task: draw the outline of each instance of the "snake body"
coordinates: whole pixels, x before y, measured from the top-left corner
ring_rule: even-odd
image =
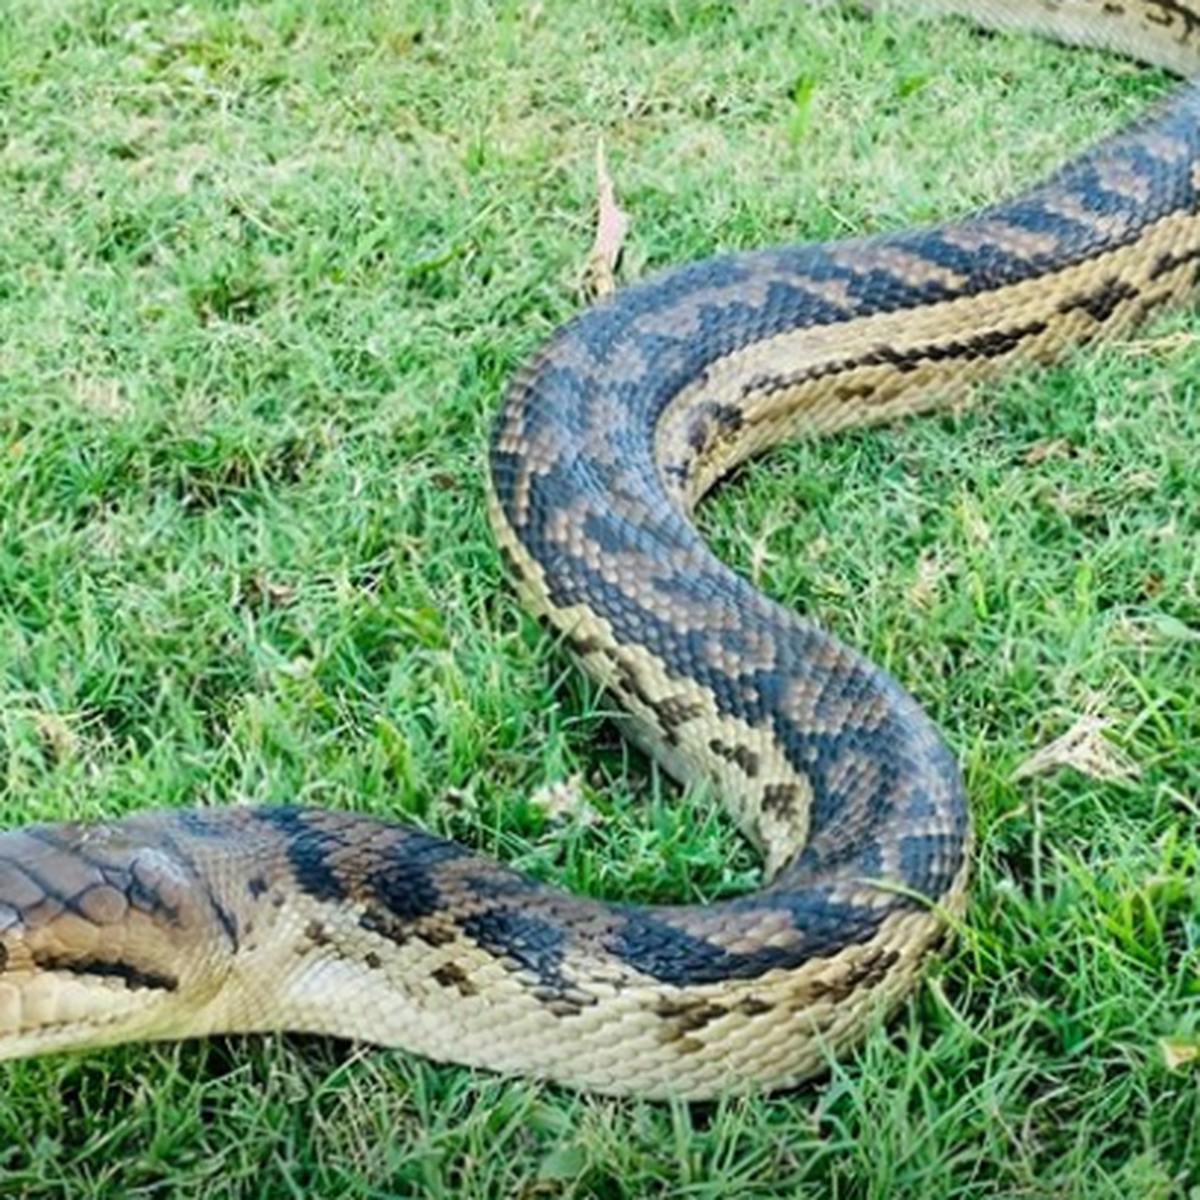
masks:
[[[817,1072],[910,990],[926,957],[964,906],[971,822],[955,760],[924,712],[891,677],[752,588],[705,549],[688,514],[731,466],[785,438],[826,433],[934,407],[1005,367],[1049,359],[1196,293],[1200,266],[1200,88],[1187,84],[1161,110],[1079,158],[1042,186],[966,220],[864,240],[777,249],[701,261],[628,288],[567,324],[522,370],[505,396],[490,446],[490,513],[500,546],[527,606],[554,626],[582,664],[626,709],[630,733],[681,781],[710,780],[766,854],[768,883],[756,893],[707,906],[636,907],[570,896],[419,829],[348,813],[281,806],[152,811],[101,824],[39,825],[0,834],[0,1057],[226,1031],[301,1030],[346,1036],[600,1092],[703,1098],[733,1089],[786,1087]],[[1181,72],[1200,65],[1200,4],[1168,0],[1035,0],[974,5],[933,2],[907,8],[955,12],[1128,52]]]

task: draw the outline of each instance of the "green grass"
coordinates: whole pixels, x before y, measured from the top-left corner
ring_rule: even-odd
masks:
[[[0,29],[0,823],[109,815],[151,805],[285,799],[406,815],[580,890],[639,899],[708,896],[753,882],[755,861],[701,801],[684,802],[615,736],[604,706],[522,614],[503,580],[482,512],[482,446],[504,382],[531,348],[579,305],[576,284],[590,244],[595,139],[603,134],[620,199],[633,218],[625,277],[724,249],[887,229],[961,212],[1011,191],[1143,108],[1166,82],[1118,61],[1017,40],[768,1],[202,0],[9,0]],[[1200,1070],[1167,1068],[1161,1041],[1200,1041],[1200,348],[1196,318],[1175,317],[1133,341],[989,391],[975,411],[784,451],[749,469],[705,509],[704,524],[725,556],[895,670],[930,708],[962,758],[979,824],[978,869],[966,934],[896,1020],[811,1089],[692,1108],[593,1099],[319,1040],[236,1039],[13,1064],[0,1069],[0,1195],[14,1196],[1057,1197],[1200,1197]],[[1014,781],[1015,769],[1090,712],[1138,769],[1131,779],[1089,779],[1066,769]],[[580,773],[604,822],[570,833],[548,828],[523,796]]]

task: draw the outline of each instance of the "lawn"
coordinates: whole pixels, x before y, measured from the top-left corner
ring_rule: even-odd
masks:
[[[8,0],[0,30],[0,824],[117,814],[145,806],[284,800],[399,814],[580,891],[628,900],[701,899],[754,884],[758,862],[704,797],[683,798],[617,737],[605,704],[516,606],[485,524],[482,447],[506,379],[549,332],[578,308],[593,219],[597,138],[630,221],[622,279],[726,249],[885,230],[964,212],[1021,187],[1165,93],[1168,79],[1110,58],[1015,39],[768,0],[353,0]],[[1125,342],[989,390],[968,411],[781,451],[743,471],[701,514],[715,547],[776,597],[813,615],[897,673],[931,710],[962,760],[978,824],[977,872],[966,930],[896,1020],[811,1088],[692,1107],[597,1099],[314,1038],[226,1039],[0,1066],[0,1195],[7,1197],[932,1197],[1200,1198],[1200,451],[1200,320],[1176,314]],[[576,777],[598,818],[584,827],[557,827],[527,797]]]

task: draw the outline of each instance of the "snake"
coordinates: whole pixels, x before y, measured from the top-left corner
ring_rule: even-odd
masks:
[[[495,419],[488,457],[488,508],[501,555],[522,599],[621,708],[628,735],[678,781],[709,786],[764,854],[763,886],[710,904],[636,905],[569,894],[418,827],[363,814],[290,805],[230,805],[142,811],[107,821],[27,825],[0,833],[0,1058],[219,1034],[293,1031],[332,1035],[597,1093],[691,1100],[793,1087],[826,1071],[911,994],[931,956],[964,920],[974,837],[958,763],[930,717],[889,674],[759,591],[710,552],[691,519],[697,503],[734,466],[784,440],[830,434],[946,405],[1005,368],[1050,361],[1195,296],[1200,282],[1200,84],[1184,82],[1159,106],[1022,194],[959,220],[862,238],[738,253],[687,264],[620,289],[565,324],[514,376]],[[890,6],[972,20],[1123,53],[1182,75],[1200,74],[1200,4],[1189,0],[930,0]]]

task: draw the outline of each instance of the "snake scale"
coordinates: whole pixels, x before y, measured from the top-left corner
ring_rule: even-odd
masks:
[[[612,905],[565,894],[418,829],[345,812],[270,806],[147,812],[104,824],[37,825],[0,834],[0,1057],[227,1031],[299,1030],[344,1036],[600,1092],[702,1098],[737,1089],[787,1087],[818,1072],[911,989],[923,962],[964,906],[971,822],[955,760],[919,706],[881,670],[766,598],[712,556],[688,519],[693,506],[731,466],[785,438],[821,434],[931,408],[1010,364],[1042,362],[1193,295],[1200,275],[1200,85],[1184,85],[1161,109],[1072,162],[1045,184],[960,222],[866,239],[707,259],[629,287],[564,326],[512,382],[496,422],[490,450],[490,512],[501,550],[528,607],[550,621],[583,665],[627,710],[630,733],[678,780],[710,780],[766,854],[768,884],[755,893],[705,907]],[[1189,0],[1028,0],[974,4],[932,0],[898,7],[951,13],[1123,52],[1186,75],[1200,69],[1200,4]]]

